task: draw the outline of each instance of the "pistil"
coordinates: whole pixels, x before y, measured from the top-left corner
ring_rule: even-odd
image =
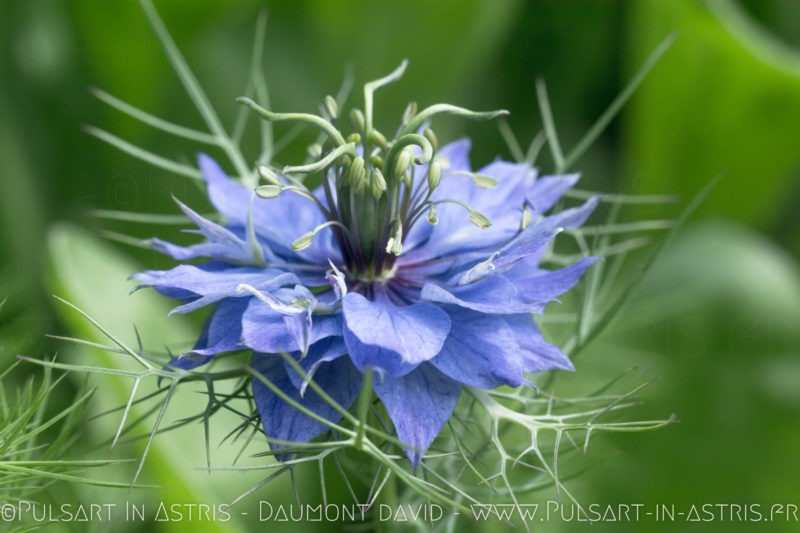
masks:
[[[274,113],[245,98],[237,100],[252,109],[263,119],[273,121],[293,121],[311,125],[319,129],[328,140],[309,146],[310,164],[283,167],[281,178],[271,169],[263,167],[259,172],[266,183],[255,191],[264,198],[275,198],[285,192],[295,193],[316,203],[325,218],[324,222],[295,240],[292,246],[297,252],[308,248],[317,234],[329,227],[340,249],[343,261],[342,266],[357,287],[376,282],[387,283],[397,274],[396,259],[403,251],[404,242],[413,227],[425,215],[425,222],[434,225],[438,223],[437,205],[445,203],[459,204],[468,212],[470,222],[483,228],[492,224],[484,215],[462,202],[450,199],[431,199],[442,178],[442,164],[436,157],[438,142],[435,133],[426,126],[435,115],[447,114],[485,121],[503,115],[506,111],[476,112],[446,104],[432,105],[418,112],[415,103],[410,103],[405,112],[396,139],[389,140],[373,126],[373,100],[376,89],[400,79],[406,65],[404,61],[397,69],[385,77],[366,84],[364,90],[364,110],[353,109],[349,114],[354,132],[345,136],[336,125],[339,114],[338,103],[331,97],[325,97],[323,116],[301,113]],[[303,183],[305,177],[314,174],[321,175],[325,199],[318,199]],[[477,186],[492,187],[495,183],[478,174],[468,174]]]

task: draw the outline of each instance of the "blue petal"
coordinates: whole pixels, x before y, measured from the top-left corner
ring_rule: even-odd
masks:
[[[421,363],[430,359],[439,352],[450,329],[451,323],[448,314],[431,303],[421,302],[406,306],[397,306],[384,294],[377,292],[375,301],[371,301],[360,294],[352,292],[346,295],[343,300],[343,308],[345,320],[345,340],[354,363],[362,372],[366,366],[384,370],[396,376],[405,374]]]
[[[596,208],[600,200],[600,196],[593,196],[587,200],[584,204],[568,209],[559,212],[544,218],[539,224],[553,227],[574,228],[581,226]]]
[[[205,154],[201,153],[198,156],[198,164],[207,186],[209,198],[213,206],[221,213],[231,220],[236,221],[242,226],[246,226],[246,211],[243,207],[249,205],[250,192],[228,177],[216,161]]]
[[[206,219],[198,214],[178,200],[174,199],[182,211],[198,226],[200,232],[209,241],[187,247],[178,246],[155,238],[150,242],[156,250],[170,255],[177,260],[185,260],[200,257],[209,257],[221,261],[243,265],[253,265],[263,261],[264,257],[256,257],[254,247],[244,239],[234,233],[231,229],[225,228]],[[260,254],[264,253],[264,247],[262,243]],[[270,258],[274,259],[267,248]]]
[[[535,268],[550,241],[564,228],[574,228],[582,225],[597,206],[599,198],[593,197],[580,206],[565,210],[530,225],[503,246],[493,250],[468,253],[472,248],[472,243],[462,252],[461,257],[450,265],[450,277],[460,284],[467,284],[489,274],[498,274],[506,271],[522,261]]]
[[[502,318],[455,308],[448,311],[451,317],[453,326],[440,353],[430,361],[439,371],[464,384],[482,388],[494,388],[504,385],[514,387],[528,383],[523,376],[524,367],[520,352],[520,348],[514,337],[514,333]]]
[[[180,265],[166,271],[147,271],[136,274],[131,278],[141,283],[136,289],[146,286],[153,287],[170,297],[179,297],[190,302],[174,309],[171,313],[185,313],[205,306],[225,298],[242,296],[236,291],[240,284],[248,284],[259,290],[268,291],[284,285],[299,283],[296,275],[276,269],[263,269],[251,267],[227,267],[227,265],[216,263],[208,263],[203,265]]]
[[[547,304],[553,301],[560,295],[572,288],[580,279],[588,267],[600,258],[590,257],[581,260],[567,267],[554,271],[549,271],[532,268],[524,262],[501,275],[488,270],[485,276],[477,281],[453,287],[445,287],[431,282],[423,286],[420,297],[425,300],[454,305],[473,310],[493,314],[541,313]]]
[[[449,277],[460,285],[469,284],[483,277],[503,273],[522,262],[533,268],[537,266],[548,243],[564,228],[572,228],[582,225],[597,206],[598,198],[594,196],[582,205],[545,218],[529,226],[504,246],[490,253],[485,251],[462,254],[461,258],[451,264]]]
[[[413,370],[418,364],[403,361],[400,355],[394,350],[378,346],[363,343],[345,326],[344,335],[344,339],[351,359],[358,369],[363,372],[368,367],[373,369],[380,373],[387,373],[394,376],[402,376]]]
[[[437,207],[439,219],[438,224],[433,227],[430,237],[424,244],[408,254],[407,262],[419,262],[456,253],[465,253],[499,246],[511,239],[518,232],[522,216],[522,204],[506,207],[502,216],[488,216],[492,224],[489,228],[480,228],[470,222],[470,213],[461,206],[447,203]]]
[[[224,259],[230,256],[225,249],[221,247],[219,243],[209,242],[204,242],[188,246],[181,246],[156,238],[152,238],[147,241],[150,246],[155,250],[161,253],[169,256],[178,261],[183,261],[203,257],[219,259]]]
[[[436,199],[447,198],[455,200],[466,201],[468,194],[468,186],[472,184],[467,177],[455,176],[448,177],[447,175],[453,172],[462,172],[471,170],[469,155],[471,144],[470,139],[464,138],[459,140],[449,143],[438,150],[436,155],[442,165],[442,178],[438,187],[434,192]],[[433,233],[437,232],[438,227],[422,222],[412,225],[404,241],[404,248],[407,253],[413,250],[429,239]],[[440,224],[450,225],[449,221],[452,216],[458,221],[464,221],[464,210],[458,207],[455,213],[450,213],[449,208],[456,207],[450,204],[440,204],[439,211]],[[414,188],[427,187],[425,181],[429,166],[425,165],[417,165],[414,173],[415,179]],[[440,231],[438,233],[440,237],[447,233]]]
[[[477,173],[489,176],[497,180],[497,185],[489,190],[481,188],[471,183],[472,194],[470,200],[470,205],[487,215],[494,223],[494,218],[502,216],[511,208],[520,211],[525,201],[526,195],[535,190],[537,182],[537,170],[526,163],[515,163],[497,160],[477,171]]]
[[[419,225],[430,227],[429,235],[425,241],[420,243],[401,256],[403,265],[425,262],[432,259],[455,254],[462,254],[493,247],[497,247],[508,241],[518,232],[522,216],[522,201],[517,204],[505,206],[501,213],[495,216],[488,215],[492,224],[489,228],[480,228],[471,223],[469,212],[461,206],[450,203],[438,204],[437,209],[439,220],[437,226],[431,226],[424,221],[416,223],[415,228]],[[490,190],[483,193],[491,194]]]
[[[377,376],[373,386],[375,392],[382,402],[394,424],[399,439],[408,445],[405,451],[413,469],[416,470],[421,459],[443,426],[451,416],[457,403],[462,387],[460,383],[449,378],[436,370],[429,364],[425,363],[403,377],[395,377],[384,375],[382,380]]]
[[[423,286],[420,297],[425,300],[447,304],[451,304],[476,311],[492,314],[541,313],[544,308],[544,303],[527,301],[511,282],[506,279],[501,275],[495,275],[467,285],[446,288],[433,283],[428,283]]]
[[[299,349],[294,337],[289,331],[284,320],[285,315],[273,310],[256,298],[252,298],[242,320],[242,339],[244,344],[256,351],[266,353],[272,353],[291,352]]]
[[[586,257],[573,264],[555,271],[532,269],[526,264],[520,264],[504,274],[505,278],[511,282],[524,300],[542,303],[547,303],[553,301],[560,295],[568,291],[580,280],[587,268],[601,258],[595,257]]]
[[[258,235],[266,239],[274,251],[290,257],[301,257],[319,263],[327,264],[328,257],[339,263],[340,253],[334,242],[332,233],[329,228],[325,228],[316,235],[310,247],[301,253],[295,252],[291,249],[292,241],[324,222],[323,214],[312,201],[294,194],[282,194],[280,198],[272,199],[255,198],[252,202],[252,216],[254,229]],[[214,160],[204,154],[198,154],[199,165],[207,184],[209,197],[215,208],[231,222],[242,227],[247,227],[248,208],[251,204],[251,191],[229,178]]]
[[[328,426],[308,416],[283,400],[256,376],[252,378],[253,395],[265,434],[269,438],[289,442],[307,442],[328,430]],[[321,417],[335,423],[341,419],[341,414],[310,388],[302,396],[289,378],[281,356],[254,353],[251,363],[252,368],[291,399]],[[324,364],[317,373],[314,380],[326,393],[344,409],[348,409],[358,395],[361,387],[361,375],[347,358],[340,358],[332,362]],[[285,448],[286,444],[270,443],[272,449]],[[289,455],[277,456],[281,461]]]
[[[573,228],[582,225],[594,210],[599,202],[598,197],[593,197],[580,206],[562,211],[528,227],[508,245],[502,248],[493,262],[496,272],[503,272],[528,255],[540,253],[548,242],[563,228]]]
[[[302,350],[293,327],[294,317],[272,309],[266,304],[256,298],[252,298],[242,318],[242,338],[245,345],[257,351],[267,353],[293,352]],[[334,336],[341,336],[343,330],[341,313],[326,315],[313,315],[309,338],[309,344],[313,344],[324,338]],[[306,314],[302,313],[304,320]]]
[[[436,154],[440,159],[442,163],[443,173],[459,171],[471,171],[471,166],[469,156],[472,141],[468,138],[463,138],[449,143],[439,149]]]
[[[418,226],[428,227],[427,233],[419,230],[409,235],[422,243],[421,236],[426,236],[425,246],[418,246],[415,240],[410,249],[418,248],[415,253],[410,254],[406,262],[417,262],[457,251],[464,252],[499,245],[513,237],[519,229],[527,194],[536,187],[536,170],[527,164],[495,161],[477,172],[497,179],[497,186],[489,190],[476,186],[467,175],[449,175],[449,170],[444,170],[440,184],[431,197],[433,201],[456,200],[464,203],[488,217],[492,224],[489,228],[479,228],[469,222],[469,214],[462,206],[451,203],[442,203],[437,206],[439,220],[438,225],[432,228],[425,223]],[[469,168],[455,168],[454,170],[469,170]]]
[[[291,354],[297,361],[306,374],[312,378],[321,365],[324,363],[332,361],[346,354],[347,348],[342,337],[327,337],[312,345],[304,357],[301,356],[300,352],[295,352]],[[294,385],[302,394],[306,387],[307,383],[303,377],[290,365],[288,361],[284,361],[287,372]]]
[[[241,341],[242,331],[242,316],[247,306],[247,300],[243,298],[223,299],[204,325],[201,335],[193,349],[171,360],[170,365],[188,370],[209,362],[213,355],[224,352],[242,349]]]
[[[546,342],[532,316],[528,314],[521,314],[502,317],[511,329],[520,349],[520,354],[524,359],[524,372],[536,372],[555,369],[574,370],[574,366],[565,354],[556,346]]]
[[[562,197],[564,193],[575,185],[580,178],[580,174],[575,174],[548,176],[543,176],[537,180],[527,195],[527,200],[534,208],[537,214],[542,214],[550,209]]]

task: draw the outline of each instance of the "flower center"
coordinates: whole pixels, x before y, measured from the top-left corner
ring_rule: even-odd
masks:
[[[485,216],[463,203],[450,199],[437,199],[433,196],[442,177],[443,162],[436,156],[438,145],[436,136],[427,125],[435,115],[448,114],[482,120],[487,120],[507,113],[503,111],[481,113],[446,104],[437,104],[419,111],[413,102],[407,107],[394,140],[389,140],[373,126],[373,96],[377,89],[399,79],[407,65],[405,61],[400,67],[387,76],[364,85],[364,110],[354,109],[350,112],[351,133],[347,136],[340,131],[338,103],[331,97],[326,97],[321,116],[299,113],[273,113],[244,98],[238,100],[269,121],[295,121],[312,125],[324,132],[324,141],[309,147],[309,155],[313,162],[305,165],[283,167],[280,178],[272,168],[260,167],[260,174],[268,184],[256,189],[259,196],[273,198],[285,192],[300,194],[317,204],[326,221],[294,241],[292,248],[298,251],[308,247],[317,233],[329,227],[339,246],[345,267],[352,278],[361,283],[386,282],[396,274],[396,261],[412,228],[423,218],[430,224],[438,223],[436,205],[443,203],[456,203],[468,211],[470,223],[487,228],[491,223]],[[304,185],[304,178],[315,174],[320,176],[324,199],[316,196]],[[459,172],[472,178],[477,185],[486,186],[486,177],[466,172]]]

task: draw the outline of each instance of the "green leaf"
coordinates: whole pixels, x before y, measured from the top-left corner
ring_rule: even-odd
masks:
[[[81,309],[129,346],[136,347],[140,337],[146,346],[153,344],[157,348],[166,345],[184,350],[200,332],[182,316],[167,317],[171,302],[154,292],[144,291],[130,295],[131,283],[126,280],[131,274],[141,269],[112,247],[76,227],[61,225],[51,228],[48,241],[50,267],[49,284],[53,292]],[[221,504],[230,502],[255,482],[252,477],[202,473],[199,468],[207,463],[199,424],[184,430],[155,435],[148,451],[142,479],[164,485],[157,497],[164,502]],[[98,383],[95,404],[101,411],[126,406],[135,380],[117,376],[95,377]],[[72,336],[96,343],[108,344],[108,339],[70,306],[56,302],[55,308]],[[141,366],[127,355],[85,346],[80,360],[61,361],[118,369],[141,370]],[[171,421],[195,415],[204,410],[206,399],[181,385],[164,413]],[[230,522],[176,523],[170,525],[195,532],[217,532],[244,531],[239,514],[232,511]],[[123,413],[118,411],[93,420],[90,426],[103,440],[113,437]],[[234,415],[214,418],[211,432],[212,446],[240,422]],[[235,444],[220,447],[213,455],[213,466],[230,466],[240,447]],[[131,404],[127,418],[132,421],[138,420],[154,407],[158,409],[162,400],[158,398],[149,402]],[[155,383],[143,384],[137,390],[137,399],[155,391]],[[139,424],[137,434],[152,432],[152,417]],[[287,489],[279,482],[262,489],[262,495]],[[136,453],[143,453],[144,441],[139,439]]]
[[[706,499],[723,499],[743,487],[767,501],[777,500],[794,490],[794,481],[785,473],[799,470],[800,460],[789,450],[800,438],[800,428],[795,422],[800,404],[800,330],[797,326],[800,315],[800,268],[796,260],[751,229],[731,222],[707,222],[687,229],[665,250],[638,291],[606,333],[599,337],[581,361],[583,375],[613,374],[621,365],[636,365],[661,378],[644,408],[653,413],[675,412],[681,422],[659,437],[646,436],[634,446],[626,446],[626,475],[615,480],[606,470],[595,473],[603,481],[603,496],[619,502],[632,495],[630,486],[636,487],[636,497],[645,502],[669,501],[678,506]],[[647,484],[646,479],[660,479],[658,484]]]
[[[630,69],[637,68],[646,53],[653,49],[663,37],[675,31],[678,37],[672,48],[641,86],[628,110],[625,127],[627,175],[636,178],[635,189],[643,193],[691,193],[702,183],[724,171],[730,173],[725,181],[700,209],[701,213],[723,215],[766,228],[795,206],[788,204],[788,189],[795,178],[800,156],[797,146],[797,125],[800,121],[800,56],[783,48],[758,28],[730,0],[704,2],[632,2],[628,24],[630,30],[629,49],[636,52],[628,58]],[[626,189],[634,189],[632,182]]]

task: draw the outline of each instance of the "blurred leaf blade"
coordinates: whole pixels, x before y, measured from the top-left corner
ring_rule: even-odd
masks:
[[[193,336],[192,327],[181,317],[166,318],[169,308],[168,302],[155,293],[128,295],[130,287],[126,279],[136,267],[108,245],[76,227],[61,225],[52,228],[48,242],[50,265],[49,283],[53,291],[100,321],[110,331],[120,335],[123,342],[136,347],[138,338],[134,325],[144,339],[155,339],[168,345],[184,345]],[[198,469],[204,459],[204,449],[192,431],[182,433],[156,435],[149,447],[145,468],[145,481],[152,480],[154,475],[164,486],[160,493],[161,500],[179,503],[211,502],[227,503],[226,498],[237,494],[248,485],[247,480],[215,490],[220,485],[210,482]],[[127,404],[134,380],[114,376],[102,381],[98,389],[99,403],[106,407]],[[70,306],[61,305],[56,307],[72,336],[98,343],[106,342],[105,337]],[[90,360],[101,366],[122,370],[139,367],[126,355],[89,348]],[[233,512],[231,521],[177,524],[173,526],[196,532],[234,532],[243,531],[241,522]],[[195,414],[197,402],[185,393],[168,405],[169,412]],[[118,420],[113,416],[93,421],[109,440],[115,433]],[[150,404],[130,406],[130,418],[142,417]],[[232,456],[237,450],[231,447],[220,449],[219,457]],[[148,421],[142,429],[149,432]],[[140,454],[144,448],[137,446]]]
[[[733,22],[747,19],[730,0],[715,0],[711,9],[701,2],[639,2],[632,4],[628,23],[632,65],[638,65],[640,55],[653,48],[656,37],[675,30],[678,40],[640,89],[628,109],[625,136],[627,173],[635,183],[635,190],[647,193],[689,193],[697,183],[729,170],[727,179],[699,211],[704,214],[725,215],[763,228],[774,224],[790,206],[785,202],[800,164],[796,125],[800,122],[800,56],[788,56],[764,45],[762,36]]]

